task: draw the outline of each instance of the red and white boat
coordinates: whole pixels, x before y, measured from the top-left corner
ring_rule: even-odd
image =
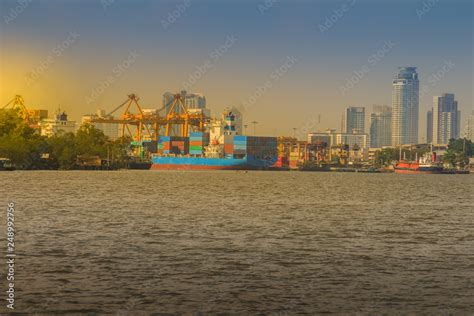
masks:
[[[414,161],[401,160],[396,163],[394,167],[395,173],[404,174],[433,174],[442,173],[444,169],[443,166],[436,162],[436,152],[426,154],[421,158]]]

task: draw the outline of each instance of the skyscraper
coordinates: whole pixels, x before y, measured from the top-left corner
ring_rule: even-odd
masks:
[[[392,114],[390,106],[381,106],[373,105],[373,112],[371,113],[370,128],[370,147],[375,148],[379,148],[391,145],[391,126]]]
[[[474,142],[474,112],[473,110],[471,114],[468,118],[467,126],[466,137],[472,141]]]
[[[433,102],[431,132],[432,132],[431,141],[434,144],[448,144],[450,139],[459,137],[460,133],[460,111],[458,111],[458,103],[455,99],[455,95],[453,94],[444,93],[442,96],[436,96],[433,98]]]
[[[427,113],[427,122],[426,139],[427,143],[432,143],[433,139],[433,111],[431,110],[430,109]]]
[[[348,107],[346,109],[344,121],[345,123],[345,130],[342,132],[348,133],[361,134],[365,134],[365,107]]]
[[[418,143],[419,100],[419,83],[418,74],[416,71],[416,67],[400,67],[399,72],[393,81],[392,100],[392,145],[396,146],[404,144],[414,144]]]
[[[206,100],[205,96],[201,94],[189,93],[183,90],[181,94],[184,98],[184,102],[188,110],[197,109],[206,109]],[[161,111],[165,114],[168,113],[171,106],[174,100],[175,94],[170,92],[166,92],[163,94],[162,105],[163,109],[165,109]]]

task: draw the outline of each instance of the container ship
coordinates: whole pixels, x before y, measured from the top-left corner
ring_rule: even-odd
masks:
[[[158,139],[157,153],[152,156],[152,164],[151,169],[160,170],[266,170],[270,169],[278,162],[277,147],[277,138],[273,137],[262,137],[238,135],[224,135],[223,142],[216,138],[210,140],[210,133],[194,132],[188,137],[163,136]]]
[[[394,169],[395,173],[404,174],[438,174],[443,173],[444,169],[440,164],[436,163],[436,153],[428,153],[424,155],[421,159],[417,159],[414,161],[401,160],[395,164]]]

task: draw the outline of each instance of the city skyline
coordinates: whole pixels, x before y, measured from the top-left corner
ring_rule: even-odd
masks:
[[[472,111],[472,48],[469,44],[472,38],[472,3],[468,1],[447,2],[441,1],[425,13],[422,3],[393,3],[389,1],[379,5],[369,1],[351,1],[304,3],[279,2],[267,7],[264,2],[250,3],[231,3],[227,6],[216,4],[212,7],[191,3],[172,24],[166,24],[170,13],[182,2],[150,4],[145,9],[126,2],[90,2],[80,5],[62,3],[57,5],[32,3],[7,23],[3,20],[0,32],[2,49],[1,61],[2,71],[0,99],[4,104],[16,94],[21,94],[32,108],[47,108],[51,113],[60,106],[79,122],[81,116],[99,109],[111,110],[124,101],[130,92],[138,93],[145,108],[160,108],[163,92],[185,90],[206,95],[207,106],[216,115],[229,106],[245,106],[244,118],[248,121],[259,121],[258,133],[272,135],[293,135],[292,128],[306,126],[310,122],[314,131],[338,127],[341,113],[351,104],[369,108],[372,104],[391,104],[391,80],[398,67],[415,65],[420,75],[420,107],[419,142],[426,138],[426,111],[432,107],[432,97],[449,91],[455,93],[464,114]],[[359,18],[368,13],[376,21],[384,19],[388,21],[378,28],[371,27],[372,23]],[[18,3],[14,1],[5,1],[1,4],[6,16]],[[341,9],[345,3],[348,10],[333,23],[330,18]],[[141,35],[123,42],[119,34],[135,33]],[[404,21],[403,26],[395,26],[395,17]],[[89,16],[88,21],[78,20],[76,15]],[[61,23],[65,26],[60,30],[53,27],[54,23]],[[341,52],[351,47],[351,54],[345,56]],[[106,38],[107,46],[99,42],[98,38]],[[467,115],[462,118],[462,128],[466,125]],[[439,26],[440,16],[447,22]],[[446,47],[437,45],[443,39]],[[436,40],[431,35],[434,31],[437,35]],[[411,14],[397,14],[403,11]]]

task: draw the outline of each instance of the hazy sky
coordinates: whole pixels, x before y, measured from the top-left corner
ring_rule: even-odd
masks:
[[[414,0],[278,1],[200,1],[196,0],[156,1],[87,0],[81,1],[1,0],[0,5],[0,105],[4,104],[16,94],[22,94],[29,107],[53,110],[60,106],[76,119],[99,108],[112,109],[124,101],[130,92],[138,93],[144,108],[160,107],[162,94],[167,91],[180,91],[184,85],[192,92],[205,93],[209,106],[217,116],[226,106],[245,106],[245,121],[258,121],[258,134],[293,134],[292,127],[314,131],[332,127],[339,129],[342,114],[346,105],[366,106],[369,113],[373,104],[391,104],[391,81],[399,66],[417,66],[421,77],[422,95],[420,107],[420,136],[425,136],[426,111],[432,106],[432,96],[445,92],[455,93],[463,113],[463,122],[473,107],[473,0]],[[316,119],[321,113],[321,123]]]

